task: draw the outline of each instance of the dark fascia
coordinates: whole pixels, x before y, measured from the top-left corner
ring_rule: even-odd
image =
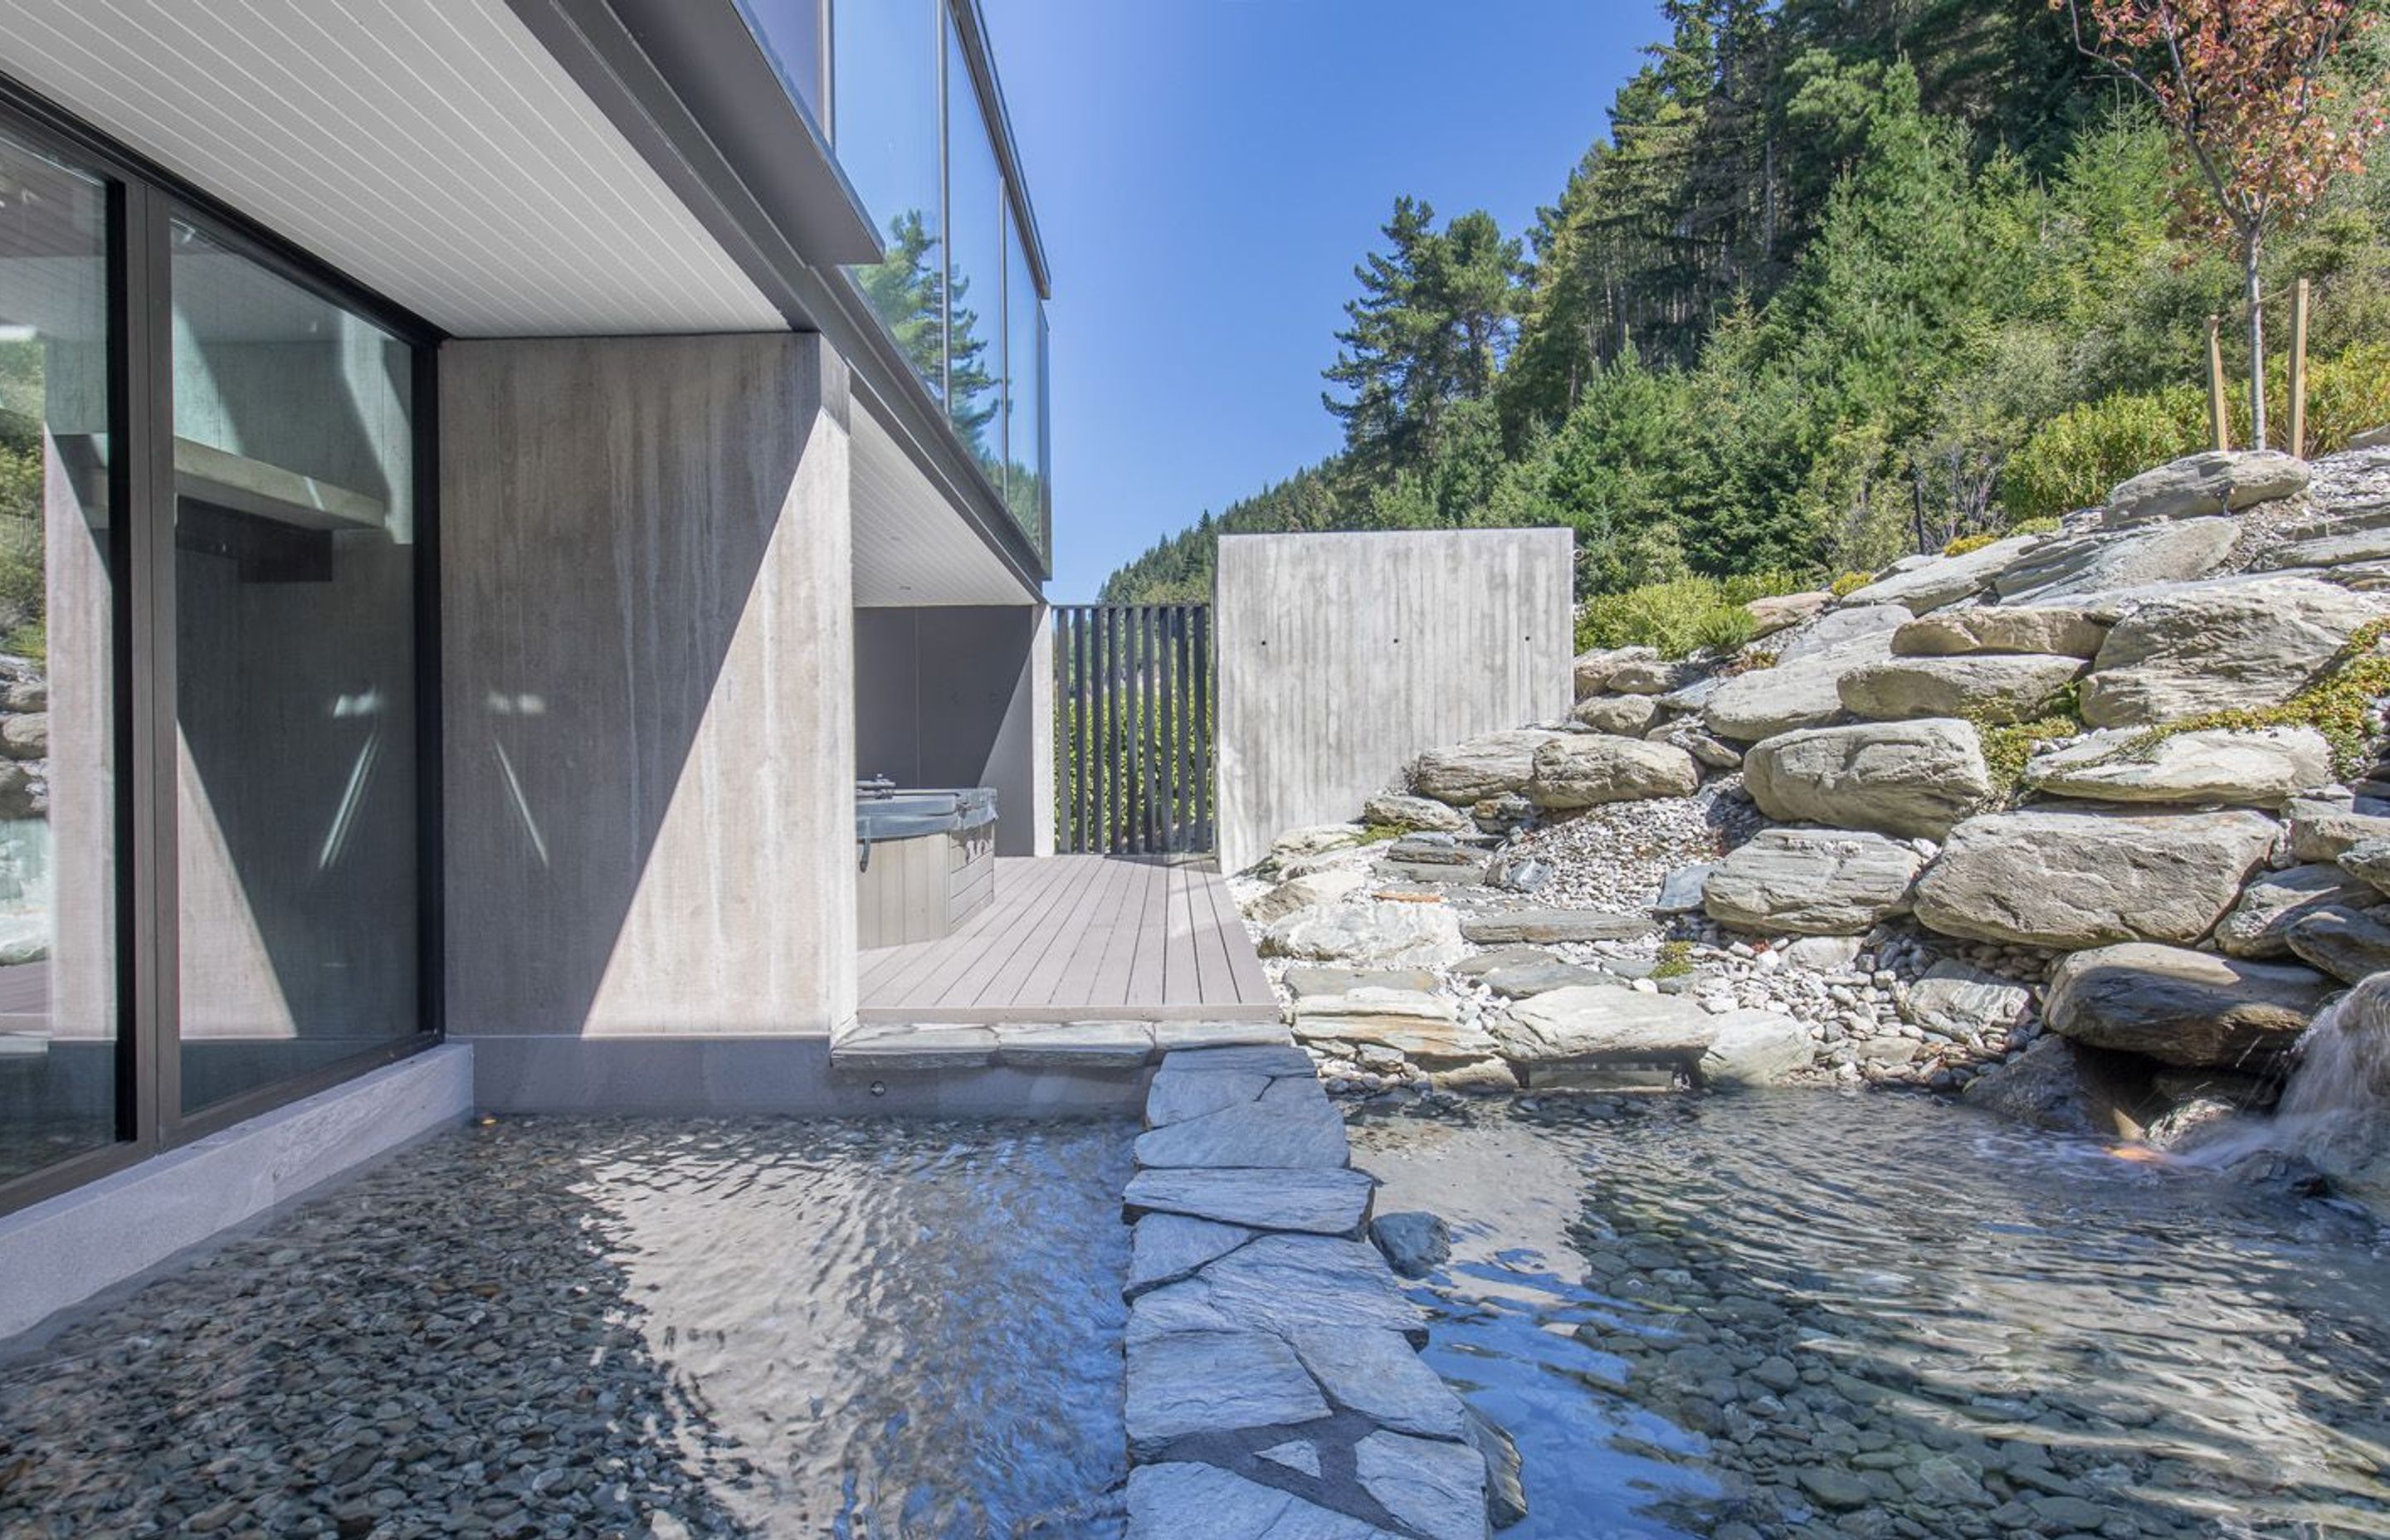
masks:
[[[881,253],[876,236],[814,124],[790,96],[731,0],[507,0],[510,7],[795,330],[816,331],[849,362],[856,388],[915,463],[1034,597],[1050,574],[1047,560],[988,482],[944,413],[838,263],[874,262]],[[770,168],[771,186],[761,186],[750,167]],[[667,58],[691,73],[673,74]]]

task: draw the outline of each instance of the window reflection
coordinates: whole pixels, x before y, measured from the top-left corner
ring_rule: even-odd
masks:
[[[112,690],[108,459],[109,450],[107,186],[99,179],[0,137],[0,1181],[16,1177],[117,1138]]]
[[[949,417],[994,484],[1000,484],[1003,426],[1001,421],[1005,197],[1002,174],[960,43],[950,35],[947,71],[949,259],[947,284],[948,346],[947,397]]]
[[[1016,228],[1009,244],[1007,271],[1006,426],[1006,461],[1003,482],[1007,503],[1017,521],[1034,538],[1042,539],[1045,487],[1044,390],[1046,372],[1045,314],[1023,243]]]
[[[833,30],[835,145],[839,163],[885,240],[885,257],[877,264],[853,269],[857,284],[916,373],[935,397],[944,397],[945,309],[940,106],[942,31],[942,0],[864,0],[837,6]]]
[[[292,283],[180,221],[172,232],[177,706],[181,736],[176,804],[182,1103],[186,1112],[418,1033],[414,724],[412,349],[358,314]]]
[[[1023,529],[1042,549],[1049,506],[1046,319],[1021,232],[1011,214],[1003,166],[965,51],[944,0],[842,0],[831,16],[833,141],[838,161],[885,243],[882,261],[849,271],[920,382],[944,405],[956,431]],[[766,0],[743,0],[752,25],[787,72]],[[783,0],[791,12],[808,9],[803,0]],[[802,31],[802,19],[778,24]]]

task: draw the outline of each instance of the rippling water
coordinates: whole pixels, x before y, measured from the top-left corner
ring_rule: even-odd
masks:
[[[1622,1536],[1838,1534],[2390,1535],[2390,1249],[2372,1222],[2342,1208],[2237,1186],[2214,1174],[2117,1158],[2102,1147],[2018,1131],[1921,1097],[1790,1094],[1474,1108],[1432,1118],[1367,1112],[1356,1120],[1356,1160],[1387,1180],[1379,1211],[1429,1208],[1454,1225],[1454,1260],[1418,1292],[1437,1314],[1432,1361],[1522,1444],[1533,1515],[1513,1540]]]
[[[554,1535],[836,1535],[866,1540],[1115,1535],[1124,1446],[1119,1382],[1127,1229],[1117,1219],[1131,1131],[1126,1125],[536,1120],[499,1122],[436,1140],[114,1303],[0,1367],[0,1534],[91,1535],[183,1533]]]

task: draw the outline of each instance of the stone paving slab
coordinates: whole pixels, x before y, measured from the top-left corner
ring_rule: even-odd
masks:
[[[1176,1052],[1260,1051],[1291,1046],[1288,1030],[1279,1021],[1105,1021],[957,1023],[874,1020],[858,1023],[835,1036],[829,1051],[832,1069],[855,1073],[925,1073],[993,1067],[1129,1075]]]
[[[1151,1213],[1137,1221],[1132,1231],[1132,1257],[1124,1299],[1131,1303],[1150,1290],[1188,1277],[1200,1268],[1254,1238],[1258,1231],[1176,1214]]]
[[[1492,1452],[1510,1449],[1417,1354],[1427,1340],[1426,1313],[1403,1292],[1382,1251],[1364,1235],[1375,1181],[1351,1167],[1344,1126],[1301,1049],[1266,1046],[1170,1054],[1153,1081],[1123,1215],[1134,1222],[1126,1328],[1129,1536],[1150,1540],[1486,1540],[1496,1496],[1516,1489],[1509,1465],[1497,1471]]]
[[[1133,1071],[1143,1068],[1155,1055],[1152,1030],[1150,1023],[1125,1022],[996,1024],[996,1063],[1023,1068],[1055,1067],[1088,1071]]]
[[[1362,1439],[1356,1451],[1356,1473],[1362,1488],[1406,1527],[1433,1540],[1482,1539],[1487,1534],[1486,1469],[1483,1457],[1469,1444],[1433,1441],[1381,1431]]]
[[[1156,1074],[1148,1092],[1145,1119],[1148,1128],[1160,1128],[1257,1100],[1276,1083],[1265,1073],[1231,1071],[1199,1072],[1165,1070]]]
[[[1124,1195],[1124,1217],[1133,1221],[1150,1213],[1170,1213],[1266,1230],[1339,1236],[1358,1235],[1368,1219],[1375,1184],[1366,1174],[1348,1170],[1145,1170],[1133,1176]]]
[[[1131,1473],[1128,1489],[1128,1540],[1404,1540],[1399,1535],[1206,1464],[1183,1462],[1143,1466]]]
[[[1157,1458],[1175,1441],[1192,1434],[1295,1425],[1328,1417],[1330,1409],[1314,1380],[1286,1341],[1266,1332],[1202,1330],[1158,1335],[1129,1343],[1126,1349],[1125,1426],[1133,1458]]]
[[[1259,1237],[1181,1281],[1150,1291],[1137,1300],[1127,1328],[1131,1340],[1172,1331],[1258,1329],[1291,1336],[1302,1328],[1326,1327],[1393,1331],[1418,1345],[1426,1341],[1426,1323],[1420,1308],[1407,1298],[1368,1243],[1325,1237],[1278,1235]]]
[[[926,1072],[984,1068],[994,1064],[998,1042],[994,1029],[983,1026],[906,1026],[861,1027],[831,1046],[832,1067],[845,1071],[881,1072]]]
[[[1218,1168],[1230,1163],[1249,1167],[1343,1169],[1350,1154],[1343,1118],[1323,1097],[1316,1101],[1256,1101],[1153,1129],[1136,1139],[1135,1159],[1145,1168]]]
[[[1212,1047],[1174,1051],[1167,1056],[1163,1067],[1166,1071],[1186,1072],[1228,1071],[1279,1076],[1311,1076],[1315,1073],[1309,1055],[1285,1040],[1284,1029],[1279,1028],[1278,1042],[1272,1045]]]

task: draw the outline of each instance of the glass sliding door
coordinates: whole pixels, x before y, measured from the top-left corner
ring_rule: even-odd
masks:
[[[112,501],[109,465],[112,443],[110,251],[117,238],[107,182],[0,132],[0,1182],[11,1181],[123,1137],[117,998]]]
[[[186,218],[170,224],[176,744],[175,854],[180,1113],[186,1113],[418,1035],[418,802],[415,747],[415,349],[361,314],[277,273]]]

